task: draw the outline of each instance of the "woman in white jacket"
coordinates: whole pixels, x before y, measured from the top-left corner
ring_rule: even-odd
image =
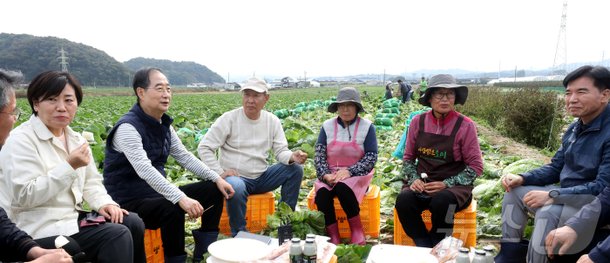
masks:
[[[56,235],[69,235],[78,242],[90,261],[119,263],[124,262],[145,262],[143,243],[144,224],[137,214],[128,212],[120,207],[107,193],[102,183],[102,177],[97,170],[87,141],[69,127],[82,100],[81,86],[73,76],[67,72],[49,71],[36,76],[28,87],[27,96],[33,113],[29,120],[14,129],[4,145],[0,154],[1,179],[7,184],[11,199],[9,200],[12,217],[17,226],[35,238],[39,238]],[[87,212],[86,207],[92,208],[92,212]]]

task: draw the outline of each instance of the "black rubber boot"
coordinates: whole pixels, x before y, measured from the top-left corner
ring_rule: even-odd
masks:
[[[433,244],[431,238],[427,237],[423,238],[417,238],[413,239],[414,242],[417,247],[425,247],[429,248],[433,247]]]
[[[195,242],[195,246],[193,254],[193,263],[197,263],[203,261],[203,256],[208,250],[208,246],[212,243],[216,241],[218,236],[219,232],[202,232],[198,230],[192,230],[193,237]]]
[[[522,263],[526,262],[526,258],[528,249],[529,242],[527,240],[523,240],[519,243],[513,242],[501,242],[500,247],[500,251],[494,259],[495,263]]]
[[[165,263],[185,263],[186,261],[187,256],[186,254],[184,255],[175,256],[169,257],[165,257]]]

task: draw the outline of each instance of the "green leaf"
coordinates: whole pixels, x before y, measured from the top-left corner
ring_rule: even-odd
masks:
[[[372,247],[371,245],[363,245],[363,246],[351,244],[339,244],[336,249],[335,254],[338,258],[338,262],[342,262],[357,263],[365,262]]]

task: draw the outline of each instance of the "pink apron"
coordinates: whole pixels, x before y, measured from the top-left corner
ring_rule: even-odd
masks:
[[[337,135],[338,125],[336,120],[335,124],[334,133],[332,141],[327,147],[327,162],[331,171],[334,172],[342,168],[346,168],[356,163],[364,156],[364,152],[358,145],[356,141],[360,118],[358,118],[356,122],[353,138],[350,142],[343,142],[337,141]],[[366,192],[374,174],[374,168],[370,173],[364,176],[353,176],[342,181],[340,181],[350,187],[354,193],[360,204]],[[315,193],[322,187],[332,191],[333,187],[317,179],[314,185]]]

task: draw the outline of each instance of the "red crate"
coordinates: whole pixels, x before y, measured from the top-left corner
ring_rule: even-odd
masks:
[[[161,230],[159,229],[154,230],[146,229],[144,235],[144,243],[147,263],[164,263],[164,253],[161,236]]]
[[[375,185],[371,185],[369,188],[360,205],[360,216],[365,234],[373,238],[378,238],[380,229],[380,191],[379,187]],[[339,200],[335,196],[334,203],[335,211],[339,227],[339,233],[341,238],[350,238],[351,232],[347,220],[346,215],[341,206]],[[317,210],[317,207],[315,203],[315,193],[313,188],[308,195],[308,208],[311,210]]]
[[[260,232],[267,226],[267,215],[272,215],[275,211],[275,198],[273,192],[268,192],[266,193],[249,195],[247,203],[246,216],[246,227],[248,231],[254,233]],[[225,203],[219,225],[220,231],[223,235],[231,236],[231,232],[228,215]]]
[[[454,224],[452,236],[461,240],[464,242],[463,247],[476,247],[476,216],[477,202],[473,199],[470,205],[465,209],[454,214]],[[405,233],[396,213],[396,209],[394,207],[394,244],[403,245],[415,246],[415,244],[411,238]],[[422,212],[422,217],[427,229],[431,230],[431,215],[428,209]]]

